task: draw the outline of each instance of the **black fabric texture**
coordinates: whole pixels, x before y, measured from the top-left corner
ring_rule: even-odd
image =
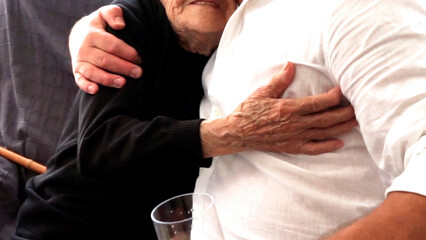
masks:
[[[155,239],[155,234],[150,214],[155,205],[172,196],[193,191],[200,165],[204,163],[210,163],[211,159],[203,159],[202,155],[199,128],[201,121],[198,114],[200,101],[203,95],[201,76],[207,57],[187,52],[180,47],[168,21],[161,3],[157,0],[124,0],[113,2],[123,7],[126,24],[126,28],[121,31],[110,31],[124,40],[137,49],[143,60],[144,75],[139,79],[127,79],[127,84],[120,90],[102,87],[95,96],[79,91],[72,107],[55,155],[47,163],[47,173],[31,178],[27,185],[27,198],[20,211],[17,232],[13,239]]]
[[[0,0],[0,145],[43,164],[47,162],[54,152],[67,115],[77,91],[73,78],[67,44],[69,31],[76,20],[102,6],[111,2],[110,0]],[[35,174],[31,171],[19,166],[4,158],[0,157],[0,240],[9,239],[15,229],[18,210],[25,196],[24,187],[27,180]]]

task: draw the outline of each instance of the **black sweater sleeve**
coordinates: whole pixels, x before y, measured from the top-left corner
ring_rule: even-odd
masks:
[[[143,75],[141,79],[127,79],[127,83],[121,90],[101,87],[98,93],[92,96],[80,91],[77,95],[55,154],[48,162],[48,171],[29,180],[26,192],[27,198],[20,211],[20,216],[15,239],[132,239],[140,235],[140,226],[149,226],[143,231],[144,239],[155,239],[155,234],[150,217],[151,210],[164,199],[193,190],[202,159],[199,131],[199,104],[203,93],[201,85],[201,74],[207,58],[186,52],[179,47],[162,8],[157,0],[121,0],[125,16],[126,28],[119,32],[112,32],[135,47],[143,59]],[[138,193],[142,190],[148,197],[141,200]],[[139,220],[133,222],[134,216]]]
[[[143,60],[144,73],[141,79],[127,79],[127,84],[120,90],[102,87],[96,95],[91,95],[81,92],[77,94],[78,108],[78,123],[77,158],[79,170],[83,175],[95,177],[108,176],[114,173],[126,173],[129,169],[140,168],[152,171],[168,169],[175,171],[180,168],[198,173],[198,168],[203,162],[199,130],[200,120],[198,114],[199,104],[203,93],[201,85],[201,73],[207,58],[184,51],[178,44],[161,5],[157,0],[143,0],[137,1],[116,1],[123,9],[127,28],[119,32],[110,31],[137,49]]]

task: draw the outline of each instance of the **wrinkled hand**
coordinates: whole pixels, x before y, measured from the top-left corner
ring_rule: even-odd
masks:
[[[258,89],[239,105],[235,111],[228,116],[222,119],[203,121],[201,125],[201,136],[204,155],[208,157],[239,152],[246,150],[255,150],[292,153],[313,155],[333,151],[343,146],[343,142],[335,137],[349,131],[357,125],[353,108],[349,106],[336,108],[343,97],[338,86],[325,93],[300,99],[284,99],[280,97],[292,81],[294,74],[294,64],[288,63],[286,67],[279,73],[266,85]]]
[[[120,88],[125,84],[125,78],[122,76],[127,76],[135,78],[139,78],[142,73],[142,69],[136,64],[140,64],[141,60],[136,50],[128,45],[123,41],[111,34],[105,31],[107,24],[112,28],[118,30],[123,29],[125,25],[121,8],[113,5],[109,5],[100,8],[91,14],[80,19],[74,26],[70,34],[69,41],[69,47],[72,63],[73,74],[77,85],[84,91],[93,94],[98,91],[98,83],[106,86]]]

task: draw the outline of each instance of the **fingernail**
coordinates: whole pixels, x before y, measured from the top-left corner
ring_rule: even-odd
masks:
[[[142,72],[143,71],[139,68],[135,68],[131,70],[130,76],[133,78],[139,78],[141,76]]]
[[[286,62],[286,64],[284,68],[284,71],[287,71],[289,68],[289,64],[290,66],[289,62]]]
[[[113,86],[116,88],[121,88],[123,84],[123,83],[122,79],[115,79],[113,83]]]
[[[94,94],[95,92],[94,87],[92,86],[88,86],[87,90],[89,94]]]
[[[126,24],[124,22],[124,19],[120,17],[117,17],[114,19],[116,24],[122,25]]]

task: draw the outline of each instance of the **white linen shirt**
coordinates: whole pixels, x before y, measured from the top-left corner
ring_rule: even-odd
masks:
[[[426,2],[421,0],[246,0],[229,20],[218,49],[206,67],[203,78],[206,95],[201,105],[201,117],[212,119],[227,116],[251,93],[265,83],[289,61],[296,63],[296,77],[282,97],[302,97],[326,92],[336,85],[340,85],[344,96],[354,107],[359,125],[356,129],[339,137],[346,145],[335,152],[312,156],[297,154],[285,154],[251,151],[217,157],[210,168],[201,170],[195,191],[206,191],[216,198],[216,209],[224,231],[225,239],[283,239],[298,240],[317,239],[321,236],[333,232],[376,208],[384,199],[387,191],[407,191],[426,195]]]

